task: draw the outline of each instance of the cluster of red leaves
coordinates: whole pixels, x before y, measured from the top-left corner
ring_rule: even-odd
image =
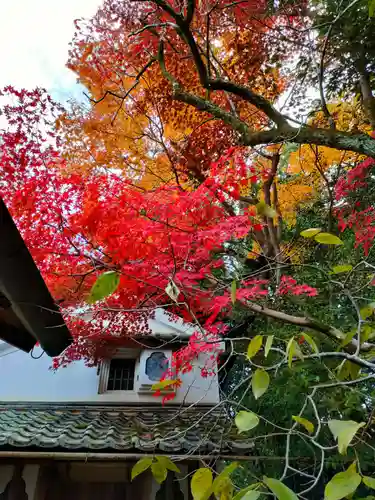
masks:
[[[202,280],[210,277],[213,270],[223,266],[223,260],[212,257],[229,240],[242,238],[254,230],[259,230],[259,225],[251,213],[229,216],[219,202],[238,197],[238,187],[243,179],[254,184],[257,178],[238,150],[232,148],[218,161],[212,164],[210,177],[191,193],[167,186],[148,192],[139,190],[123,178],[111,173],[83,177],[79,175],[64,175],[64,162],[60,161],[59,138],[52,125],[55,114],[60,111],[43,91],[20,92],[8,87],[4,93],[8,103],[5,107],[8,123],[1,145],[2,175],[1,194],[6,200],[32,254],[55,298],[59,300],[66,320],[76,341],[54,364],[55,368],[83,358],[93,365],[108,350],[119,346],[125,337],[149,333],[146,315],[126,312],[144,304],[161,305],[171,301],[165,292],[171,276],[181,291],[181,304],[173,305],[173,311],[188,320],[192,319],[191,313],[205,319],[204,334],[197,332],[186,347],[176,354],[172,367],[175,373],[183,373],[192,369],[192,362],[202,353],[208,354],[208,364],[202,370],[202,376],[210,375],[220,349],[219,342],[227,328],[219,320],[231,310],[233,298],[228,291],[221,295],[199,285]],[[85,303],[86,295],[99,274],[109,269],[120,273],[120,286],[102,307],[88,307]],[[259,299],[267,295],[267,280],[249,280],[239,283],[235,299],[241,302]],[[316,290],[306,285],[298,285],[292,278],[283,276],[279,293],[316,295]],[[84,314],[78,315],[77,308],[83,308]]]
[[[336,199],[339,203],[336,211],[336,215],[338,219],[338,227],[341,232],[348,228],[354,231],[356,242],[356,247],[361,246],[367,256],[373,244],[375,236],[375,210],[373,206],[366,206],[361,195],[368,186],[369,179],[375,167],[375,160],[371,158],[367,158],[349,170],[345,177],[340,178],[336,185],[335,190]],[[371,135],[375,138],[375,132]]]
[[[337,210],[337,214],[339,221],[339,230],[343,231],[347,228],[353,229],[355,234],[356,244],[357,247],[362,246],[365,255],[367,256],[373,244],[375,236],[375,207],[368,207],[362,210],[359,210],[355,208],[349,211],[348,208]]]
[[[230,147],[222,154],[218,160],[211,163],[208,177],[205,182],[205,186],[209,187],[216,196],[218,200],[222,202],[227,200],[228,196],[236,200],[240,197],[241,191],[244,187],[248,187],[252,184],[256,184],[258,180],[254,166],[248,164],[244,156],[244,151],[237,147]]]
[[[313,297],[318,295],[318,291],[317,289],[306,284],[297,284],[296,280],[290,276],[282,275],[280,280],[280,284],[278,288],[278,295],[287,295],[289,294],[298,296],[299,295],[305,295],[309,297]]]
[[[67,325],[74,337],[74,341],[60,356],[53,359],[52,369],[56,369],[67,366],[72,362],[81,360],[85,360],[87,366],[95,366],[100,360],[109,356],[124,344],[124,338],[144,337],[150,334],[149,321],[153,316],[153,311],[147,312],[126,312],[114,309],[110,311],[102,310],[99,306],[94,309],[89,310],[85,313],[78,314],[76,310],[65,310],[64,318]]]
[[[200,360],[203,364],[200,369],[201,376],[205,378],[215,375],[218,357],[224,348],[220,342],[228,329],[227,325],[218,324],[211,328],[208,324],[204,331],[197,331],[192,334],[187,345],[177,351],[173,354],[171,366],[166,371],[161,380],[174,380],[170,387],[174,389],[181,387],[183,375],[192,371],[196,362]],[[162,403],[175,398],[175,391],[163,395]],[[157,397],[162,395],[160,390],[153,394]]]
[[[268,280],[254,279],[249,279],[242,282],[242,287],[236,288],[236,295],[235,299],[244,302],[261,298],[268,295],[268,290],[262,287],[268,284]],[[234,297],[226,290],[223,295],[219,295],[212,298],[210,306],[210,314],[205,325],[212,325],[219,315],[220,314],[224,315],[229,312],[233,304]]]
[[[354,167],[350,169],[345,177],[341,177],[336,184],[335,188],[335,192],[336,200],[341,200],[353,194],[352,193],[361,188],[364,188],[368,185],[366,180],[368,176],[370,171],[374,168],[375,164],[375,160],[371,158],[367,158]]]
[[[210,276],[213,270],[224,265],[223,261],[214,257],[228,240],[242,238],[251,232],[256,223],[250,214],[229,216],[217,199],[217,193],[211,182],[203,183],[193,192],[183,191],[177,187],[164,187],[148,192],[137,189],[128,181],[114,173],[85,175],[64,175],[65,164],[59,153],[59,137],[52,124],[57,108],[41,89],[33,93],[8,88],[4,93],[8,122],[0,148],[0,156],[2,160],[1,192],[52,294],[59,302],[76,341],[57,364],[64,365],[70,361],[82,358],[94,363],[101,355],[104,344],[118,345],[124,337],[145,330],[140,321],[130,321],[125,311],[142,306],[159,305],[171,302],[165,290],[172,275],[181,292],[182,305],[174,304],[173,311],[188,320],[192,319],[190,311],[204,319],[211,315],[210,325],[215,328],[213,315],[220,313],[210,289],[199,287],[199,282]],[[85,299],[97,277],[105,270],[116,270],[120,275],[120,286],[101,309],[90,307],[86,315],[91,314],[92,320],[86,321],[73,312],[79,308],[86,308]],[[226,186],[224,165],[229,164],[226,156],[219,171],[214,164],[216,182]],[[247,285],[249,290],[238,290],[239,295],[249,298],[258,294],[258,284]],[[240,175],[247,175],[245,162],[239,161]],[[228,179],[233,178],[236,168],[231,168]],[[232,192],[231,185],[230,179],[228,192]]]

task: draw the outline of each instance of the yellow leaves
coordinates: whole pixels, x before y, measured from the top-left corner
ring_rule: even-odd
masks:
[[[247,259],[257,259],[263,252],[259,242],[253,240],[251,248],[247,255]]]
[[[294,225],[296,221],[296,215],[297,211],[300,206],[313,201],[316,195],[316,192],[311,184],[307,183],[304,178],[298,178],[288,183],[278,184],[278,188],[279,208],[284,222],[290,226]]]
[[[341,101],[334,103],[328,103],[327,107],[331,115],[335,122],[336,128],[341,131],[357,131],[368,132],[372,130],[367,123],[360,101],[356,96],[351,102],[345,101]],[[328,120],[322,111],[316,113],[311,121],[314,126],[329,127]]]
[[[294,225],[296,221],[296,212],[300,207],[313,202],[318,194],[325,186],[326,181],[324,177],[326,173],[332,166],[339,165],[344,161],[347,162],[351,159],[357,159],[358,155],[336,150],[332,148],[311,146],[306,144],[299,147],[290,153],[282,180],[277,183],[279,206],[284,222],[290,226]]]
[[[187,127],[184,123],[180,123],[178,127],[172,126],[172,124],[168,123],[164,128],[164,134],[166,138],[173,141],[178,142],[185,139],[191,133],[193,129],[192,127]]]

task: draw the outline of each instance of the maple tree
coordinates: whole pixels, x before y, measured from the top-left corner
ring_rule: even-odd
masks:
[[[267,476],[248,488],[256,499],[265,490],[282,499],[297,497],[282,481],[290,481],[289,474],[307,474],[291,464],[291,440],[306,443],[319,453],[318,467],[309,466],[308,485],[294,484],[302,499],[320,485],[328,452],[347,454],[352,463],[340,477],[327,475],[326,499],[341,498],[355,491],[361,481],[371,488],[371,481],[363,475],[366,452],[360,451],[371,425],[374,338],[373,305],[375,211],[373,207],[373,173],[375,152],[368,87],[359,85],[357,95],[349,94],[353,82],[346,81],[346,101],[327,102],[321,87],[319,109],[310,109],[306,120],[290,117],[278,101],[295,86],[284,67],[293,63],[292,47],[305,58],[308,35],[324,14],[329,17],[325,29],[313,40],[323,64],[329,38],[333,36],[326,73],[331,77],[342,62],[338,45],[351,8],[321,1],[315,15],[304,2],[280,2],[274,9],[258,2],[191,1],[184,2],[107,0],[91,21],[78,20],[68,63],[87,90],[88,101],[63,109],[42,90],[18,90],[9,86],[2,91],[3,112],[7,122],[0,145],[1,169],[0,189],[30,250],[75,337],[75,343],[53,362],[56,369],[80,358],[91,364],[135,334],[148,334],[147,318],[157,306],[194,324],[196,330],[187,345],[174,354],[172,370],[161,383],[178,385],[202,352],[209,355],[201,376],[211,376],[221,355],[220,340],[228,337],[231,346],[220,373],[227,369],[226,396],[221,403],[235,416],[234,425],[242,432],[261,433],[268,445],[284,451],[285,461],[275,480]],[[214,480],[207,472],[197,471],[206,480],[191,482],[194,497],[203,498],[213,492],[217,498],[235,496],[231,469]],[[280,403],[283,399],[278,383],[285,383],[296,395],[282,416],[255,406],[275,390]],[[369,29],[375,21],[368,15],[368,2],[353,2]],[[348,391],[360,386],[364,389],[355,393],[355,404],[345,409]],[[234,360],[242,359],[244,371],[229,370]],[[283,439],[273,440],[273,427],[279,427]],[[92,316],[89,322],[78,313],[79,309]],[[352,78],[364,79],[351,68]],[[339,484],[349,484],[343,495]],[[367,70],[371,71],[371,50]]]

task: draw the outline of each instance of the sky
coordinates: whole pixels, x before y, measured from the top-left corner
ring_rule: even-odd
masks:
[[[74,20],[81,17],[91,17],[103,1],[99,0],[0,0],[1,7],[0,26],[0,88],[9,84],[15,87],[31,89],[37,86],[46,88],[52,95],[56,99],[64,102],[71,96],[82,99],[82,88],[76,84],[75,75],[65,67],[68,55],[69,45],[74,32]]]

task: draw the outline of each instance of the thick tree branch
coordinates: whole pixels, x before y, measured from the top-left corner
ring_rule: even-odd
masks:
[[[173,97],[177,100],[191,105],[199,110],[209,112],[215,119],[220,119],[239,133],[241,144],[248,146],[256,146],[264,144],[274,144],[286,142],[294,142],[300,144],[314,144],[320,146],[325,146],[341,150],[353,151],[362,154],[375,158],[375,140],[366,134],[350,132],[344,132],[335,130],[318,128],[307,126],[293,127],[288,124],[278,128],[273,128],[269,130],[257,132],[252,131],[246,123],[237,117],[217,106],[211,102],[190,93],[183,91],[178,83],[174,80],[174,88]]]
[[[287,125],[287,120],[284,115],[275,109],[270,102],[262,96],[254,92],[247,87],[222,79],[218,78],[208,80],[207,85],[211,90],[220,90],[229,92],[238,96],[250,103],[266,114],[268,118],[274,122],[277,126],[281,127]]]
[[[272,207],[271,194],[271,188],[274,182],[277,172],[280,156],[279,154],[274,154],[271,159],[272,164],[270,173],[267,179],[263,184],[263,188],[264,200],[266,204]],[[271,253],[268,252],[268,256],[272,256],[276,258],[279,253],[279,242],[277,238],[277,234],[275,226],[272,217],[264,216],[265,222],[270,241],[269,247],[273,249]]]
[[[221,90],[237,95],[252,104],[276,124],[277,128],[260,132],[252,132],[245,123],[212,103],[201,98],[183,91],[175,80],[174,85],[174,98],[193,106],[197,109],[210,112],[215,118],[221,119],[240,133],[242,144],[250,146],[279,143],[286,141],[291,141],[301,144],[312,144],[330,147],[341,150],[347,150],[356,152],[375,158],[375,140],[364,134],[339,132],[335,130],[320,129],[304,126],[298,128],[290,126],[286,117],[274,108],[271,102],[247,87],[221,78],[211,79],[190,27],[194,11],[189,0],[186,19],[181,14],[173,10],[173,8],[163,0],[154,0],[154,2],[174,19],[177,25],[176,31],[189,48],[203,88],[211,90]],[[332,24],[336,23],[339,18],[350,8],[356,4],[359,0],[353,0],[335,19]]]
[[[181,102],[192,105],[194,107],[199,110],[209,112],[214,117],[221,120],[225,123],[230,126],[242,136],[248,136],[251,132],[251,131],[247,124],[239,118],[231,113],[226,111],[209,101],[189,93],[183,91],[178,84],[175,83],[174,87],[173,98]]]
[[[375,140],[366,134],[362,133],[345,132],[327,129],[308,127],[310,126],[293,127],[289,126],[282,129],[275,128],[267,131],[257,132],[251,132],[248,136],[243,138],[243,145],[254,146],[262,144],[272,144],[286,142],[294,142],[300,144],[314,144],[320,146],[326,146],[340,150],[351,151],[366,155],[375,158]]]
[[[276,310],[257,304],[251,302],[247,302],[246,305],[247,308],[256,313],[282,321],[286,323],[292,324],[304,328],[308,328],[316,331],[322,333],[326,334],[335,340],[342,340],[345,336],[341,331],[329,325],[326,325],[315,320],[310,318],[290,315],[281,311]]]
[[[188,0],[187,4],[186,23],[189,25],[191,22],[194,16],[195,6],[195,0]]]
[[[345,334],[331,325],[327,325],[319,321],[312,318],[296,316],[292,315],[251,302],[247,302],[243,304],[250,310],[255,313],[271,318],[282,321],[282,322],[298,326],[302,328],[313,330],[326,335],[333,340],[340,342],[344,339]],[[352,340],[346,347],[347,351],[354,353],[357,347],[355,340]],[[367,351],[375,347],[374,345],[365,343],[361,346],[361,350]]]

